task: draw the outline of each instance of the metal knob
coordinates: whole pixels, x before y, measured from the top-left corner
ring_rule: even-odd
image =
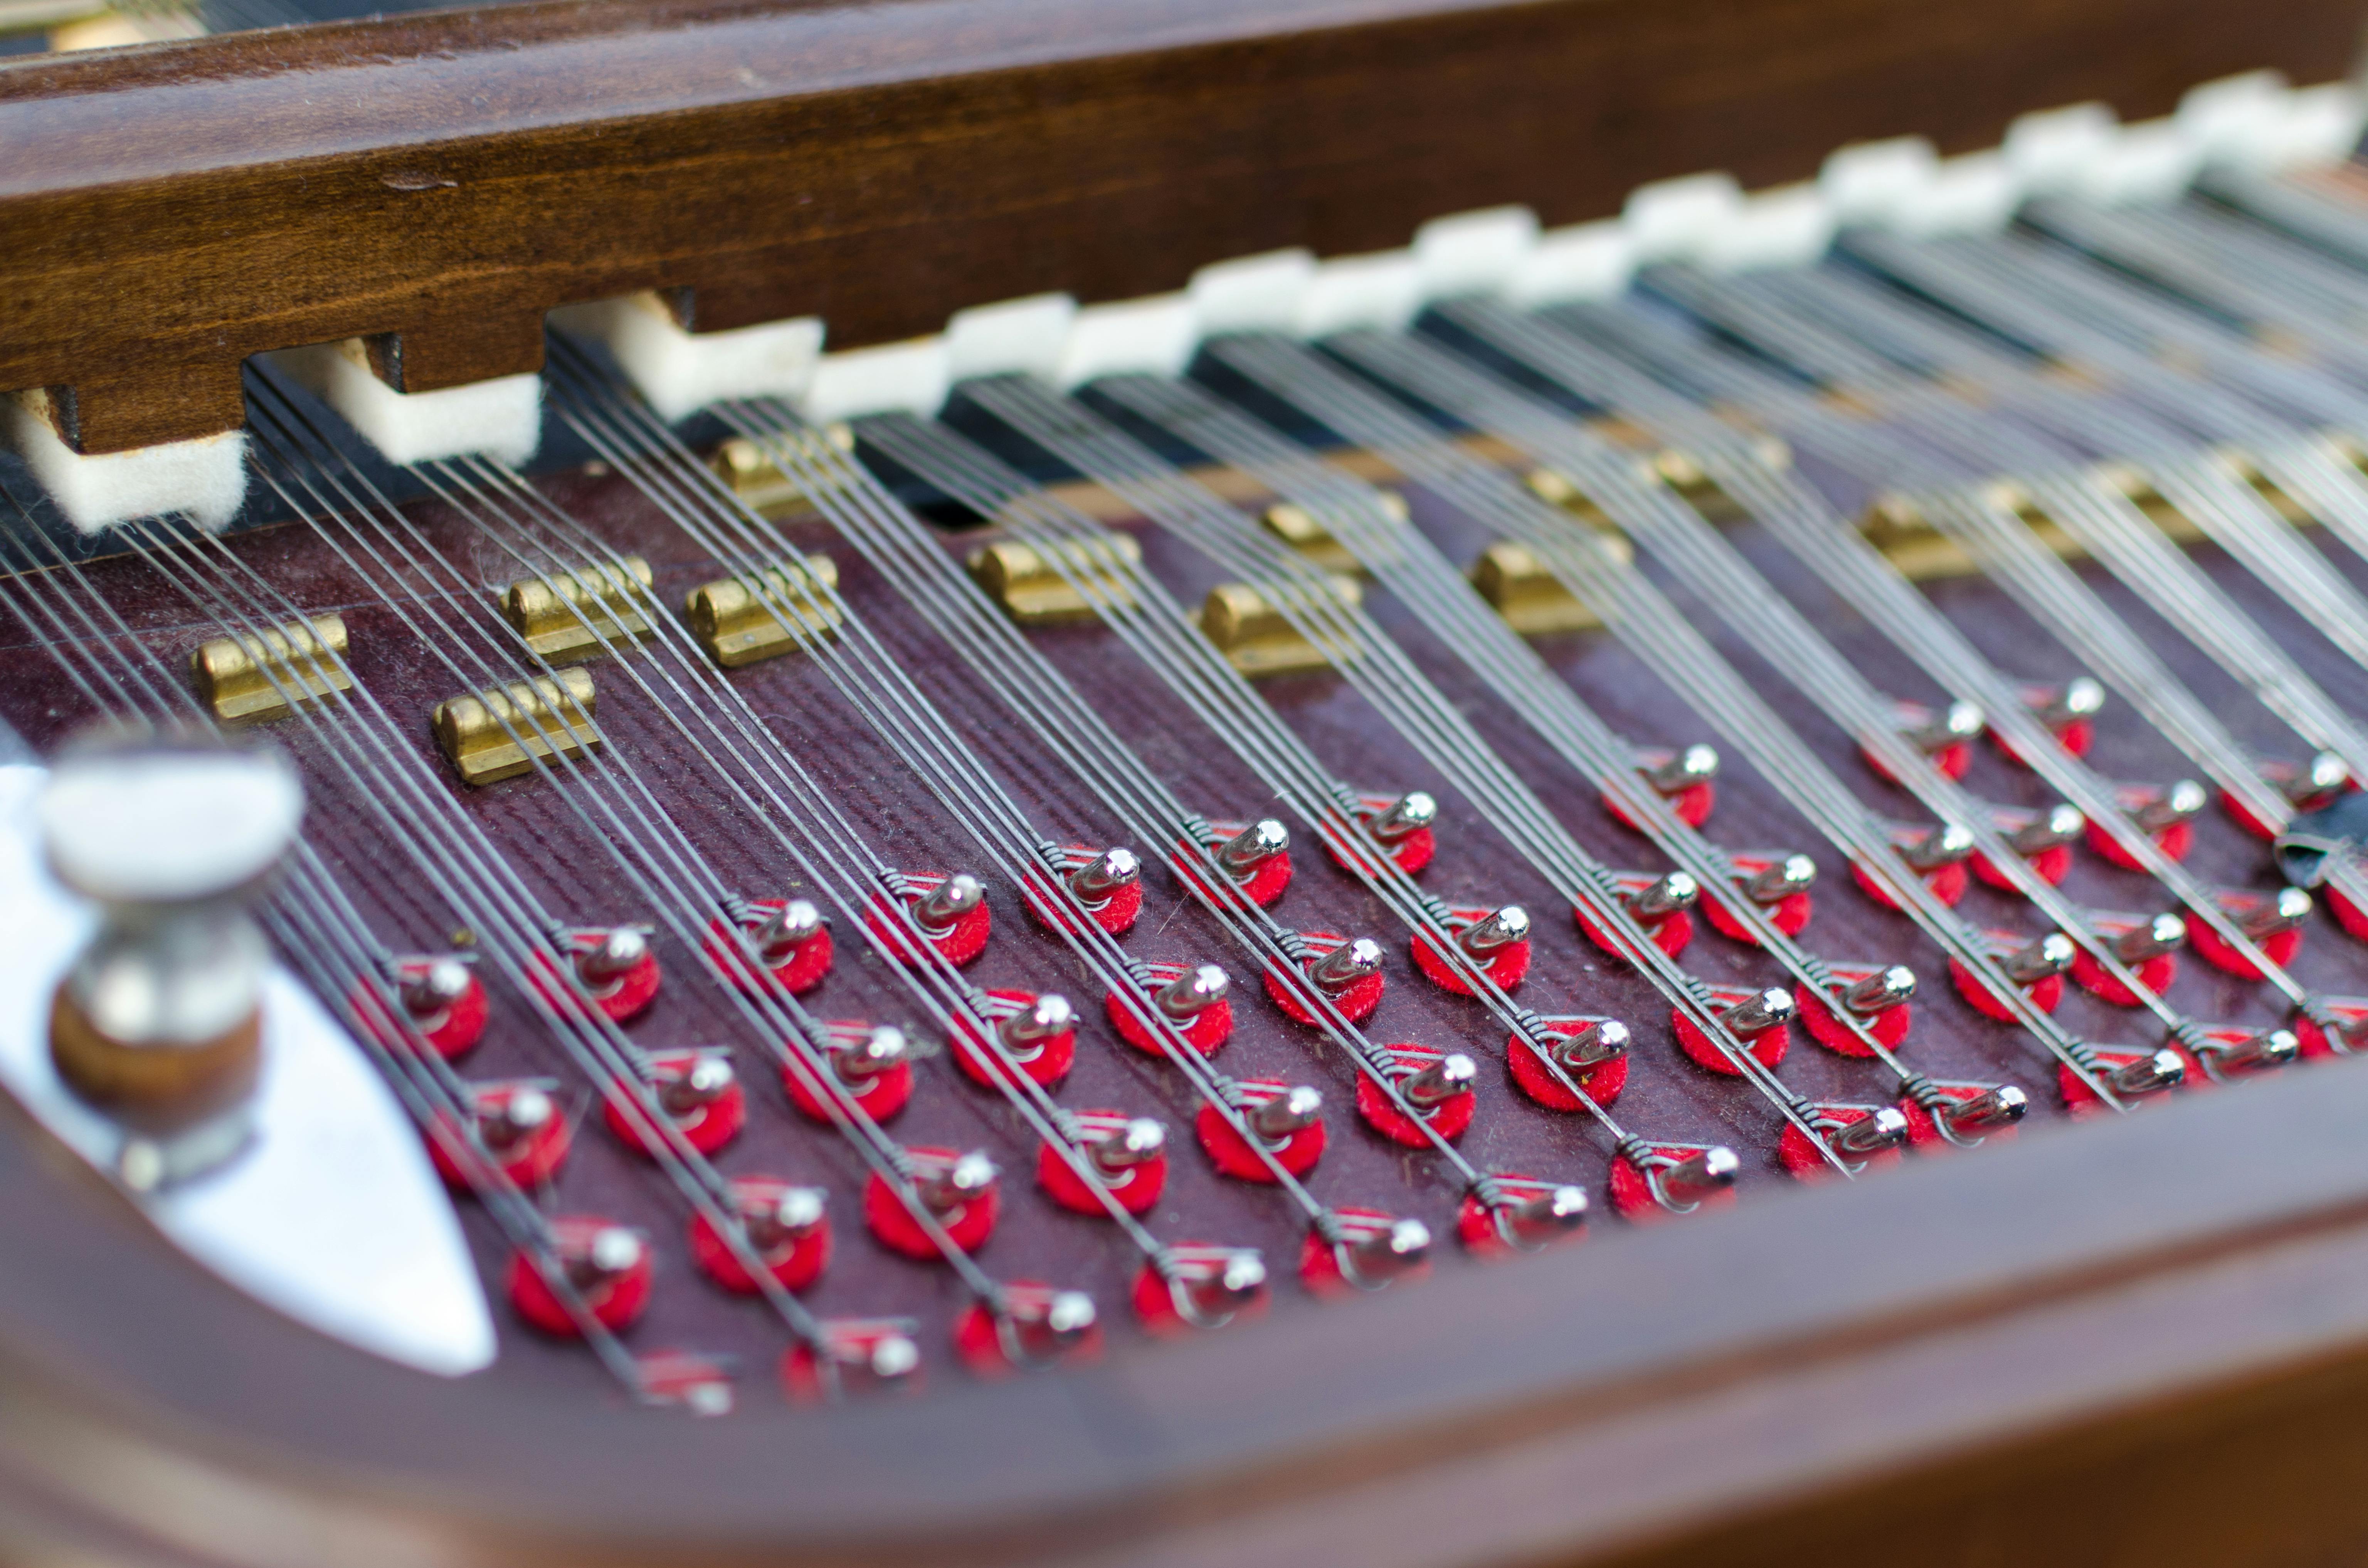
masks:
[[[1530,939],[1531,921],[1525,909],[1519,904],[1508,904],[1463,930],[1457,937],[1458,944],[1468,956],[1482,960],[1497,950]]]
[[[1269,859],[1287,851],[1290,841],[1288,831],[1280,821],[1268,817],[1253,824],[1219,846],[1217,853],[1218,863],[1235,879],[1247,880]]]
[[[1180,1023],[1188,1020],[1225,1000],[1230,989],[1230,980],[1224,970],[1215,964],[1203,964],[1189,971],[1154,994],[1154,1001],[1167,1017]]]
[[[1731,1187],[1739,1175],[1740,1161],[1732,1150],[1723,1145],[1710,1147],[1659,1169],[1654,1180],[1665,1203],[1684,1210]]]
[[[978,908],[984,903],[985,888],[978,879],[967,873],[956,873],[914,903],[912,914],[922,933],[936,939],[951,932],[962,918]]]
[[[1814,885],[1816,876],[1816,862],[1805,854],[1792,854],[1759,872],[1745,883],[1745,893],[1755,904],[1772,905],[1794,894],[1806,892]]]
[[[1088,909],[1099,908],[1117,892],[1140,881],[1142,873],[1140,859],[1131,849],[1114,846],[1074,871],[1069,880],[1070,888]]]
[[[1269,1143],[1280,1143],[1319,1120],[1323,1105],[1322,1093],[1313,1086],[1302,1085],[1290,1088],[1250,1109],[1245,1117],[1252,1131]]]
[[[821,913],[813,903],[798,897],[771,911],[753,934],[753,945],[768,964],[778,963],[820,933],[825,923]]]
[[[1425,791],[1414,790],[1401,797],[1371,823],[1368,831],[1376,841],[1384,845],[1395,844],[1435,824],[1438,815],[1438,807],[1434,798]]]
[[[1370,938],[1357,937],[1319,959],[1311,968],[1310,974],[1315,983],[1328,995],[1338,995],[1361,981],[1380,972],[1383,965],[1383,952],[1378,944]]]
[[[1842,994],[1843,1004],[1850,1012],[1863,1017],[1870,1017],[1912,1000],[1917,989],[1917,978],[1912,970],[1903,965],[1891,965],[1848,988]]]
[[[1685,747],[1667,762],[1644,771],[1645,778],[1658,792],[1674,795],[1697,785],[1714,781],[1720,770],[1719,754],[1709,744],[1696,744]]]
[[[1076,1013],[1066,998],[1054,992],[1040,994],[1029,1007],[1002,1020],[997,1027],[998,1037],[1014,1057],[1023,1062],[1034,1059],[1050,1040],[1075,1028]]]

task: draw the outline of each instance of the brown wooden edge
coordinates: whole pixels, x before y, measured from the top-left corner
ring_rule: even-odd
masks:
[[[2171,1543],[2188,1528],[2228,1549],[2166,1561],[2265,1562],[2261,1549],[2368,1541],[2368,1501],[2337,1474],[2304,1517],[2279,1516],[2299,1483],[2362,1455],[2355,1403],[2368,1378],[2368,1066],[2338,1062],[2187,1096],[2107,1125],[2043,1130],[2008,1149],[1923,1162],[1848,1187],[1772,1193],[1732,1213],[1654,1229],[1042,1378],[821,1413],[757,1408],[720,1423],[509,1395],[406,1373],[291,1328],[160,1246],[128,1244],[138,1226],[68,1173],[39,1177],[51,1199],[0,1213],[0,1503],[13,1491],[62,1516],[206,1561],[310,1568],[331,1540],[340,1564],[616,1562],[826,1563],[1476,1562],[1572,1561],[1717,1539],[1723,1562],[1781,1561],[1860,1517],[1933,1516],[1944,1496],[1965,1504],[1929,1545],[2029,1548],[2014,1561],[2077,1562],[2099,1518]],[[2328,1436],[2231,1461],[2264,1482],[2215,1481],[2214,1434],[2249,1424]],[[24,1195],[38,1148],[28,1139],[0,1145],[0,1176]],[[2004,1478],[2021,1503],[1992,1519],[1978,1488]],[[2175,1440],[2180,1462],[2148,1469],[2146,1453]]]
[[[2164,113],[2192,83],[2260,66],[2318,82],[2350,66],[2362,16],[2358,0],[1998,0],[1975,7],[1911,0],[875,0],[867,4],[569,0],[261,33],[0,66],[0,389],[44,389],[51,419],[92,452],[211,433],[237,418],[238,364],[256,351],[359,336],[398,384],[416,391],[538,368],[542,312],[561,302],[658,290],[700,331],[819,313],[840,347],[934,331],[955,308],[1053,289],[1100,301],[1175,290],[1198,265],[1292,244],[1338,255],[1400,245],[1426,218],[1518,200],[1556,223],[1609,214],[1639,181],[1725,166],[1755,187],[1806,176],[1837,144],[1916,131],[1953,149],[1993,142],[2015,112],[2100,97],[2132,117]]]

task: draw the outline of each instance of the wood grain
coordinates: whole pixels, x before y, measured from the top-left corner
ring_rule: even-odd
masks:
[[[1057,288],[1101,301],[1174,290],[1201,264],[1292,244],[1340,255],[1400,245],[1426,218],[1516,200],[1557,223],[1608,214],[1639,181],[1725,166],[1754,187],[1805,176],[1839,143],[1916,131],[1954,149],[1992,142],[2016,112],[2100,97],[2131,118],[2161,113],[2193,82],[2265,65],[2308,83],[2340,75],[2351,60],[2361,15],[2353,0],[2238,8],[2203,0],[2007,0],[1973,9],[1907,0],[1572,0],[1447,5],[1432,0],[1249,0],[1110,6],[1095,0],[894,0],[842,4],[532,5],[239,36],[0,67],[0,286],[12,306],[0,339],[0,389],[74,388],[80,443],[94,452],[224,428],[226,368],[259,350],[357,336],[381,339],[412,391],[538,368],[541,312],[564,301],[670,290],[697,330],[819,313],[842,348],[935,330],[954,308]]]

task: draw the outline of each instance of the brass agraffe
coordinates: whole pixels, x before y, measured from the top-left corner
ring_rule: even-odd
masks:
[[[431,722],[436,740],[465,784],[480,787],[529,772],[536,758],[579,757],[600,740],[593,724],[595,692],[591,675],[579,667],[447,699],[434,710]]]
[[[259,635],[245,632],[205,642],[191,653],[191,677],[198,694],[218,720],[227,722],[260,722],[282,717],[290,712],[289,696],[304,702],[352,686],[341,662],[348,648],[347,631],[340,616],[326,614],[263,630]]]

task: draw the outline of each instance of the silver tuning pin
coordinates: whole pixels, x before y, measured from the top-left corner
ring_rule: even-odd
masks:
[[[655,1086],[659,1103],[671,1117],[684,1118],[716,1100],[734,1085],[734,1073],[728,1058],[720,1051],[701,1051],[679,1068],[660,1074]]]
[[[1171,1278],[1171,1291],[1181,1295],[1190,1309],[1190,1316],[1204,1324],[1221,1323],[1255,1299],[1267,1285],[1269,1274],[1261,1255],[1253,1249],[1234,1249],[1212,1266],[1193,1270],[1190,1275]]]
[[[576,970],[586,984],[597,990],[609,985],[640,966],[649,957],[648,935],[639,927],[627,926],[609,929],[598,942],[575,954]]]
[[[2288,886],[2277,891],[2274,895],[2261,900],[2238,921],[2239,927],[2248,938],[2257,942],[2271,936],[2297,927],[2308,918],[2316,905],[2312,895],[2302,888]]]
[[[1476,960],[1484,960],[1499,949],[1529,939],[1531,933],[1531,921],[1525,909],[1518,904],[1508,904],[1461,932],[1455,939],[1464,953]]]
[[[2208,796],[2203,786],[2193,780],[2180,779],[2163,790],[2157,798],[2139,807],[2133,814],[2133,820],[2145,833],[2155,834],[2197,815],[2208,801]]]
[[[1074,1346],[1094,1329],[1099,1316],[1092,1298],[1080,1290],[1054,1290],[1037,1301],[1014,1300],[1008,1304],[1001,1320],[1015,1360],[1024,1363],[1051,1360]]]
[[[1269,1144],[1279,1144],[1319,1120],[1324,1104],[1320,1091],[1312,1086],[1298,1085],[1247,1110],[1245,1119],[1253,1133]]]
[[[2207,1036],[2198,1048],[2196,1054],[2214,1076],[2240,1075],[2286,1066],[2300,1058],[2300,1040],[2293,1030],[2283,1028],[2272,1028],[2231,1037]]]
[[[1908,1124],[1903,1113],[1887,1105],[1831,1131],[1827,1141],[1835,1153],[1846,1161],[1861,1161],[1900,1146],[1908,1135]]]
[[[959,922],[984,903],[985,888],[978,879],[965,872],[952,875],[913,903],[912,916],[923,934],[936,940],[951,933]]]
[[[1628,1027],[1617,1019],[1594,1020],[1573,1033],[1560,1036],[1551,1051],[1552,1060],[1575,1076],[1584,1074],[1605,1062],[1628,1054],[1634,1040]]]
[[[1065,997],[1054,992],[1038,995],[1030,1006],[1001,1020],[996,1027],[998,1038],[1015,1059],[1023,1062],[1031,1060],[1044,1049],[1044,1042],[1075,1028],[1076,1014]]]
[[[935,1214],[943,1216],[985,1195],[996,1183],[1000,1173],[991,1158],[982,1151],[973,1151],[960,1155],[941,1173],[916,1183],[916,1192],[921,1202]]]
[[[2351,775],[2342,758],[2329,752],[2318,752],[2281,783],[2282,792],[2298,811],[2309,811],[2326,804],[2351,782]]]
[[[1815,861],[1806,854],[1790,854],[1749,879],[1744,885],[1745,895],[1757,904],[1773,905],[1793,895],[1809,891],[1816,881],[1817,872]]]
[[[1890,965],[1843,991],[1841,1001],[1849,1011],[1861,1017],[1873,1017],[1891,1007],[1906,1004],[1914,997],[1918,983],[1914,971],[1904,965]]]
[[[1166,1131],[1158,1121],[1146,1118],[1136,1118],[1087,1146],[1087,1153],[1094,1165],[1106,1176],[1117,1176],[1132,1168],[1160,1157],[1166,1147]]]
[[[1656,767],[1643,770],[1645,779],[1656,791],[1665,795],[1674,795],[1699,785],[1714,781],[1720,772],[1720,758],[1715,749],[1708,744],[1695,744],[1684,747],[1668,761]]]
[[[417,974],[401,984],[398,992],[404,1009],[416,1021],[437,1018],[467,995],[472,982],[467,963],[460,957],[444,954],[425,964]]]
[[[1986,726],[1986,716],[1979,706],[1970,701],[1959,699],[1951,701],[1927,722],[1903,731],[1903,735],[1909,743],[1929,755],[1979,737]]]
[[[752,935],[751,943],[767,965],[777,965],[797,949],[814,938],[823,930],[824,919],[820,910],[807,899],[792,898],[769,912]]]
[[[233,749],[209,739],[163,740],[145,736],[96,744],[66,754],[54,767],[35,810],[50,868],[60,882],[99,905],[99,926],[70,967],[50,1005],[49,1051],[59,1077],[78,1097],[110,1118],[124,1134],[114,1163],[125,1185],[142,1190],[197,1175],[235,1156],[250,1137],[252,1096],[261,1070],[261,997],[267,949],[245,906],[268,880],[299,829],[304,795],[294,770],[276,753]]]
[[[2086,816],[2076,806],[2059,802],[2009,835],[2009,843],[2017,853],[2027,857],[2079,839],[2087,825]]]
[[[1686,1158],[1662,1166],[1652,1174],[1652,1185],[1665,1206],[1684,1211],[1732,1187],[1740,1173],[1740,1160],[1731,1149],[1718,1144],[1698,1152]]]
[[[1729,1008],[1720,1016],[1720,1023],[1739,1040],[1748,1042],[1789,1024],[1797,1013],[1797,1005],[1792,991],[1771,986]]]
[[[1698,881],[1689,873],[1677,869],[1668,873],[1630,896],[1626,902],[1629,913],[1640,922],[1656,921],[1691,907],[1698,901],[1701,890]]]
[[[2126,965],[2135,965],[2179,949],[2187,940],[2187,926],[2184,918],[2176,913],[2165,912],[2150,917],[2112,941],[2112,947],[2116,957]]]
[[[2029,1111],[2028,1095],[2017,1085],[1997,1085],[1962,1099],[1947,1099],[1929,1108],[1953,1139],[1973,1140],[2020,1122]]]
[[[1471,1057],[1460,1052],[1450,1052],[1413,1074],[1395,1081],[1400,1094],[1418,1110],[1429,1110],[1473,1089],[1477,1078],[1477,1068]]]
[[[1408,1217],[1394,1220],[1377,1233],[1343,1247],[1356,1283],[1366,1285],[1383,1284],[1417,1267],[1427,1260],[1433,1242],[1430,1231],[1422,1221]]]
[[[1506,1202],[1495,1210],[1499,1226],[1516,1244],[1527,1247],[1540,1246],[1575,1231],[1585,1223],[1589,1209],[1585,1190],[1573,1185],[1561,1185],[1516,1201]]]
[[[778,1194],[768,1194],[765,1202],[746,1206],[742,1212],[750,1244],[759,1253],[773,1253],[809,1235],[825,1218],[827,1194],[820,1188],[792,1186],[781,1189]]]
[[[1371,938],[1357,937],[1342,945],[1315,961],[1310,968],[1310,975],[1316,986],[1327,994],[1336,995],[1382,971],[1383,957],[1380,946]]]
[[[2078,720],[2093,718],[2103,707],[2106,694],[2101,685],[2090,676],[2078,676],[2058,687],[2036,688],[2026,693],[2026,707],[2039,722],[2052,730],[2059,730]]]
[[[877,1076],[909,1060],[912,1054],[911,1042],[903,1030],[892,1025],[874,1026],[860,1041],[829,1052],[829,1062],[837,1076],[848,1086],[859,1090]]]
[[[1122,889],[1137,884],[1143,872],[1139,858],[1131,849],[1113,846],[1076,869],[1070,876],[1069,885],[1081,903],[1089,909],[1099,908]]]
[[[1164,1015],[1179,1023],[1187,1021],[1226,999],[1231,983],[1225,971],[1215,964],[1203,964],[1188,971],[1155,994],[1154,1000]]]
[[[649,1245],[640,1233],[621,1225],[603,1225],[575,1247],[562,1246],[561,1255],[569,1281],[581,1291],[593,1292],[640,1267],[647,1255]]]
[[[2095,1070],[2114,1093],[2132,1096],[2145,1096],[2173,1088],[2184,1082],[2186,1075],[2185,1062],[2177,1051],[2165,1047],[2119,1066]]]
[[[1283,823],[1268,817],[1250,824],[1217,848],[1216,855],[1219,864],[1233,877],[1246,881],[1268,861],[1288,850],[1291,837]]]
[[[1439,816],[1436,800],[1426,791],[1413,790],[1401,797],[1369,824],[1368,831],[1376,841],[1384,845],[1395,844],[1419,831],[1434,826]]]
[[[2070,937],[2061,932],[2049,932],[2007,956],[2001,961],[2001,966],[2008,977],[2017,984],[2027,986],[2047,978],[2066,973],[2075,962],[2077,949]]]
[[[1909,844],[1902,846],[1899,852],[1907,863],[1920,874],[1964,860],[1975,849],[1974,835],[1964,824],[1952,823],[1936,826]]]

